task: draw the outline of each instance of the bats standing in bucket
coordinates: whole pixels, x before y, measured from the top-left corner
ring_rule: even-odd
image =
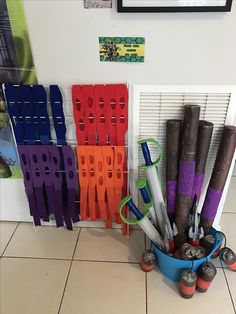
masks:
[[[203,207],[201,213],[201,217],[200,224],[203,228],[205,234],[209,234],[217,212],[218,207],[221,199],[224,188],[228,174],[231,165],[235,150],[236,144],[236,126],[225,126],[223,132],[214,167],[210,182],[208,188]]]
[[[167,206],[167,210],[168,216],[171,222],[173,222],[175,213],[176,199],[177,187],[178,171],[179,155],[180,139],[182,120],[177,120],[171,119],[173,120],[167,120],[166,129],[166,188]]]
[[[183,132],[180,150],[180,156],[179,169],[178,180],[177,197],[176,206],[175,221],[178,229],[178,233],[175,237],[175,245],[178,249],[182,244],[186,242],[186,230],[188,226],[190,211],[192,203],[192,192],[194,180],[195,172],[195,165],[197,145],[197,141],[198,129],[200,110],[200,106],[196,105],[185,105],[184,121]]]
[[[199,227],[199,223],[200,219],[198,214],[197,207],[200,197],[205,174],[205,169],[209,150],[210,146],[213,129],[213,123],[206,121],[202,120],[199,122],[198,133],[197,149],[196,162],[196,167],[193,186],[192,195],[192,202],[193,200],[192,207],[190,212],[190,216],[189,225],[190,225],[189,232],[189,242],[193,245],[199,245],[200,240],[204,235],[203,227]]]
[[[201,193],[201,191],[204,179],[206,164],[210,146],[212,136],[213,128],[213,123],[207,121],[201,120],[200,122],[199,120],[198,135],[197,148],[196,163],[196,167],[194,181],[192,193],[192,199],[194,199],[195,194],[198,202],[199,201]]]

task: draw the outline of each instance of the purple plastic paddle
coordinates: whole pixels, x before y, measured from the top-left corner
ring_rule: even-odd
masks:
[[[44,147],[42,146],[33,145],[29,145],[27,149],[28,149],[28,154],[30,165],[32,176],[33,183],[35,191],[36,200],[38,209],[39,209],[40,217],[45,221],[49,222],[49,213],[47,209],[45,200],[44,195],[44,186],[43,188],[44,182],[42,156],[44,151]]]
[[[24,177],[25,192],[26,192],[28,199],[30,211],[30,214],[33,216],[34,222],[36,226],[40,226],[41,225],[40,218],[37,206],[35,195],[35,193],[32,180],[32,175],[29,163],[28,152],[28,148],[29,146],[22,145],[18,145],[18,150],[20,159],[21,167]]]
[[[77,183],[77,176],[75,162],[75,154],[73,150],[70,146],[64,145],[63,144],[62,148],[66,178],[67,187],[68,193],[67,203],[70,215],[74,223],[79,221],[80,220],[79,215],[79,207],[76,203],[77,195],[78,184]]]

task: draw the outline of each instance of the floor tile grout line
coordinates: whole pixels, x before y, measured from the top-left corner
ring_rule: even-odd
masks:
[[[66,289],[70,274],[73,262],[74,257],[76,250],[79,239],[81,233],[81,229],[79,229],[79,231],[76,242],[74,250],[72,256],[70,263],[70,264],[67,276],[64,287],[60,303],[58,311],[58,314],[60,313],[61,308],[63,301]]]
[[[99,226],[73,226],[73,228],[84,229],[102,229],[106,230],[108,229],[104,226],[105,227]],[[65,226],[63,227],[65,228],[61,227],[56,227],[56,225],[42,225],[40,226],[34,226],[37,228],[46,227],[50,227],[60,229],[67,230]],[[20,222],[17,223],[33,224],[34,225],[33,221],[22,221]],[[117,227],[110,229],[113,230],[121,230],[122,232],[122,225],[121,227]],[[143,230],[136,228],[138,229],[132,229],[132,231],[141,231]]]
[[[80,228],[79,230],[76,242],[74,250],[72,256],[71,261],[73,262],[75,254],[78,244],[81,233],[82,230]]]
[[[110,263],[125,264],[136,265],[140,265],[140,262],[131,261],[125,262],[127,261],[119,261],[103,260],[99,260],[81,259],[73,259],[73,260],[69,258],[60,258],[42,257],[38,257],[20,256],[8,256],[4,255],[6,256],[1,256],[1,258],[11,259],[28,259],[39,260],[43,260],[62,261],[67,261],[72,262],[70,261],[81,262],[85,262],[104,263]],[[217,269],[227,268],[228,267],[222,266],[216,266]]]
[[[82,259],[75,259],[72,261],[79,262],[87,262],[102,263],[110,263],[125,264],[138,265],[141,263],[137,262],[130,262],[118,261],[114,261],[98,260],[92,260],[86,259],[88,260]]]
[[[223,210],[222,215],[227,214],[236,215],[236,212],[230,212],[228,211],[224,212]]]
[[[138,265],[140,264],[139,262],[129,261],[131,262],[120,261],[116,261],[98,260],[80,259],[73,259],[73,260],[70,258],[62,258],[44,257],[38,257],[20,256],[12,256],[4,255],[6,256],[1,256],[1,258],[11,259],[27,259],[40,260],[44,260],[61,261],[66,261],[87,262],[104,263],[114,263],[125,264]]]
[[[146,314],[148,314],[148,296],[147,281],[147,272],[145,272],[145,288],[146,302]]]
[[[78,235],[76,241],[74,250],[72,256],[71,261],[73,262],[75,256],[75,252],[77,248],[80,236],[81,232],[81,228],[78,233]]]
[[[34,222],[32,221],[21,221],[18,223],[23,224],[29,224],[33,225],[33,227],[37,229],[38,228],[44,227],[48,228],[52,227],[50,228],[54,228],[60,230],[67,230],[69,232],[74,230],[68,230],[65,226],[59,227],[57,227],[55,223],[55,225],[46,225],[42,224],[39,226],[35,226]],[[72,227],[75,228],[86,228],[86,227],[74,226]],[[88,227],[88,228],[92,228],[91,227]],[[94,228],[96,227],[92,227],[93,228]]]
[[[1,257],[5,257],[3,256],[9,244],[15,233],[17,229],[20,224],[20,222],[18,222],[9,240],[6,245],[4,250],[3,251],[1,255]]]
[[[48,257],[44,257],[26,256],[13,256],[5,255],[0,257],[2,258],[11,259],[9,258],[18,259],[27,259],[40,260],[59,261],[72,262],[70,261],[77,262],[84,262],[103,263],[109,263],[114,264],[112,263],[123,264],[137,265],[141,264],[138,262],[134,262],[114,261],[108,261],[84,259],[78,259],[64,258]]]
[[[230,286],[226,275],[224,267],[223,269],[222,267],[223,271],[223,272],[227,286],[229,294],[232,304],[235,314],[236,312],[236,310],[234,302],[230,288]]]
[[[71,259],[70,258],[66,259],[68,258],[61,258],[45,257],[37,257],[21,256],[11,256],[6,255],[2,256],[2,258],[11,259],[11,258],[14,259],[25,259],[40,260],[45,260],[60,261],[71,261]]]

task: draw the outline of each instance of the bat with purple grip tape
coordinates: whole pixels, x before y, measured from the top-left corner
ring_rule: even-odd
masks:
[[[235,152],[236,142],[236,126],[225,126],[223,132],[215,163],[205,199],[201,213],[200,226],[202,226],[204,230],[205,235],[209,234],[211,228],[214,221],[224,188],[232,161]]]
[[[192,202],[192,194],[195,172],[195,165],[197,146],[198,128],[200,111],[200,107],[197,105],[186,105],[184,112],[184,121],[181,144],[180,151],[180,157],[178,179],[177,197],[176,204],[175,221],[178,231],[178,233],[175,238],[175,245],[178,249],[182,244],[186,242],[186,233],[188,225],[190,213]]]
[[[168,216],[171,222],[173,222],[175,214],[176,202],[177,187],[178,175],[179,153],[181,133],[182,120],[172,120],[167,120],[166,129],[166,188],[167,206],[167,210]]]
[[[192,198],[193,200],[196,195],[197,201],[198,202],[199,200],[201,195],[201,191],[204,179],[206,164],[210,146],[212,136],[213,128],[214,127],[213,123],[207,121],[201,120],[200,122],[199,120],[198,137],[197,148],[196,163],[196,167],[194,180],[192,194]]]

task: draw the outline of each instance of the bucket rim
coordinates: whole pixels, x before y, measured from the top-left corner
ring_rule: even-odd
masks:
[[[219,231],[212,227],[211,230],[210,234],[213,235],[216,241],[210,253],[205,257],[201,259],[195,260],[187,260],[179,259],[173,256],[171,256],[164,252],[159,248],[151,241],[152,248],[153,246],[154,248],[154,254],[156,250],[160,254],[165,255],[166,258],[168,258],[173,261],[186,262],[190,262],[191,264],[198,263],[202,261],[203,262],[208,259],[211,258],[212,254],[217,250],[222,243],[223,241],[223,234]]]

